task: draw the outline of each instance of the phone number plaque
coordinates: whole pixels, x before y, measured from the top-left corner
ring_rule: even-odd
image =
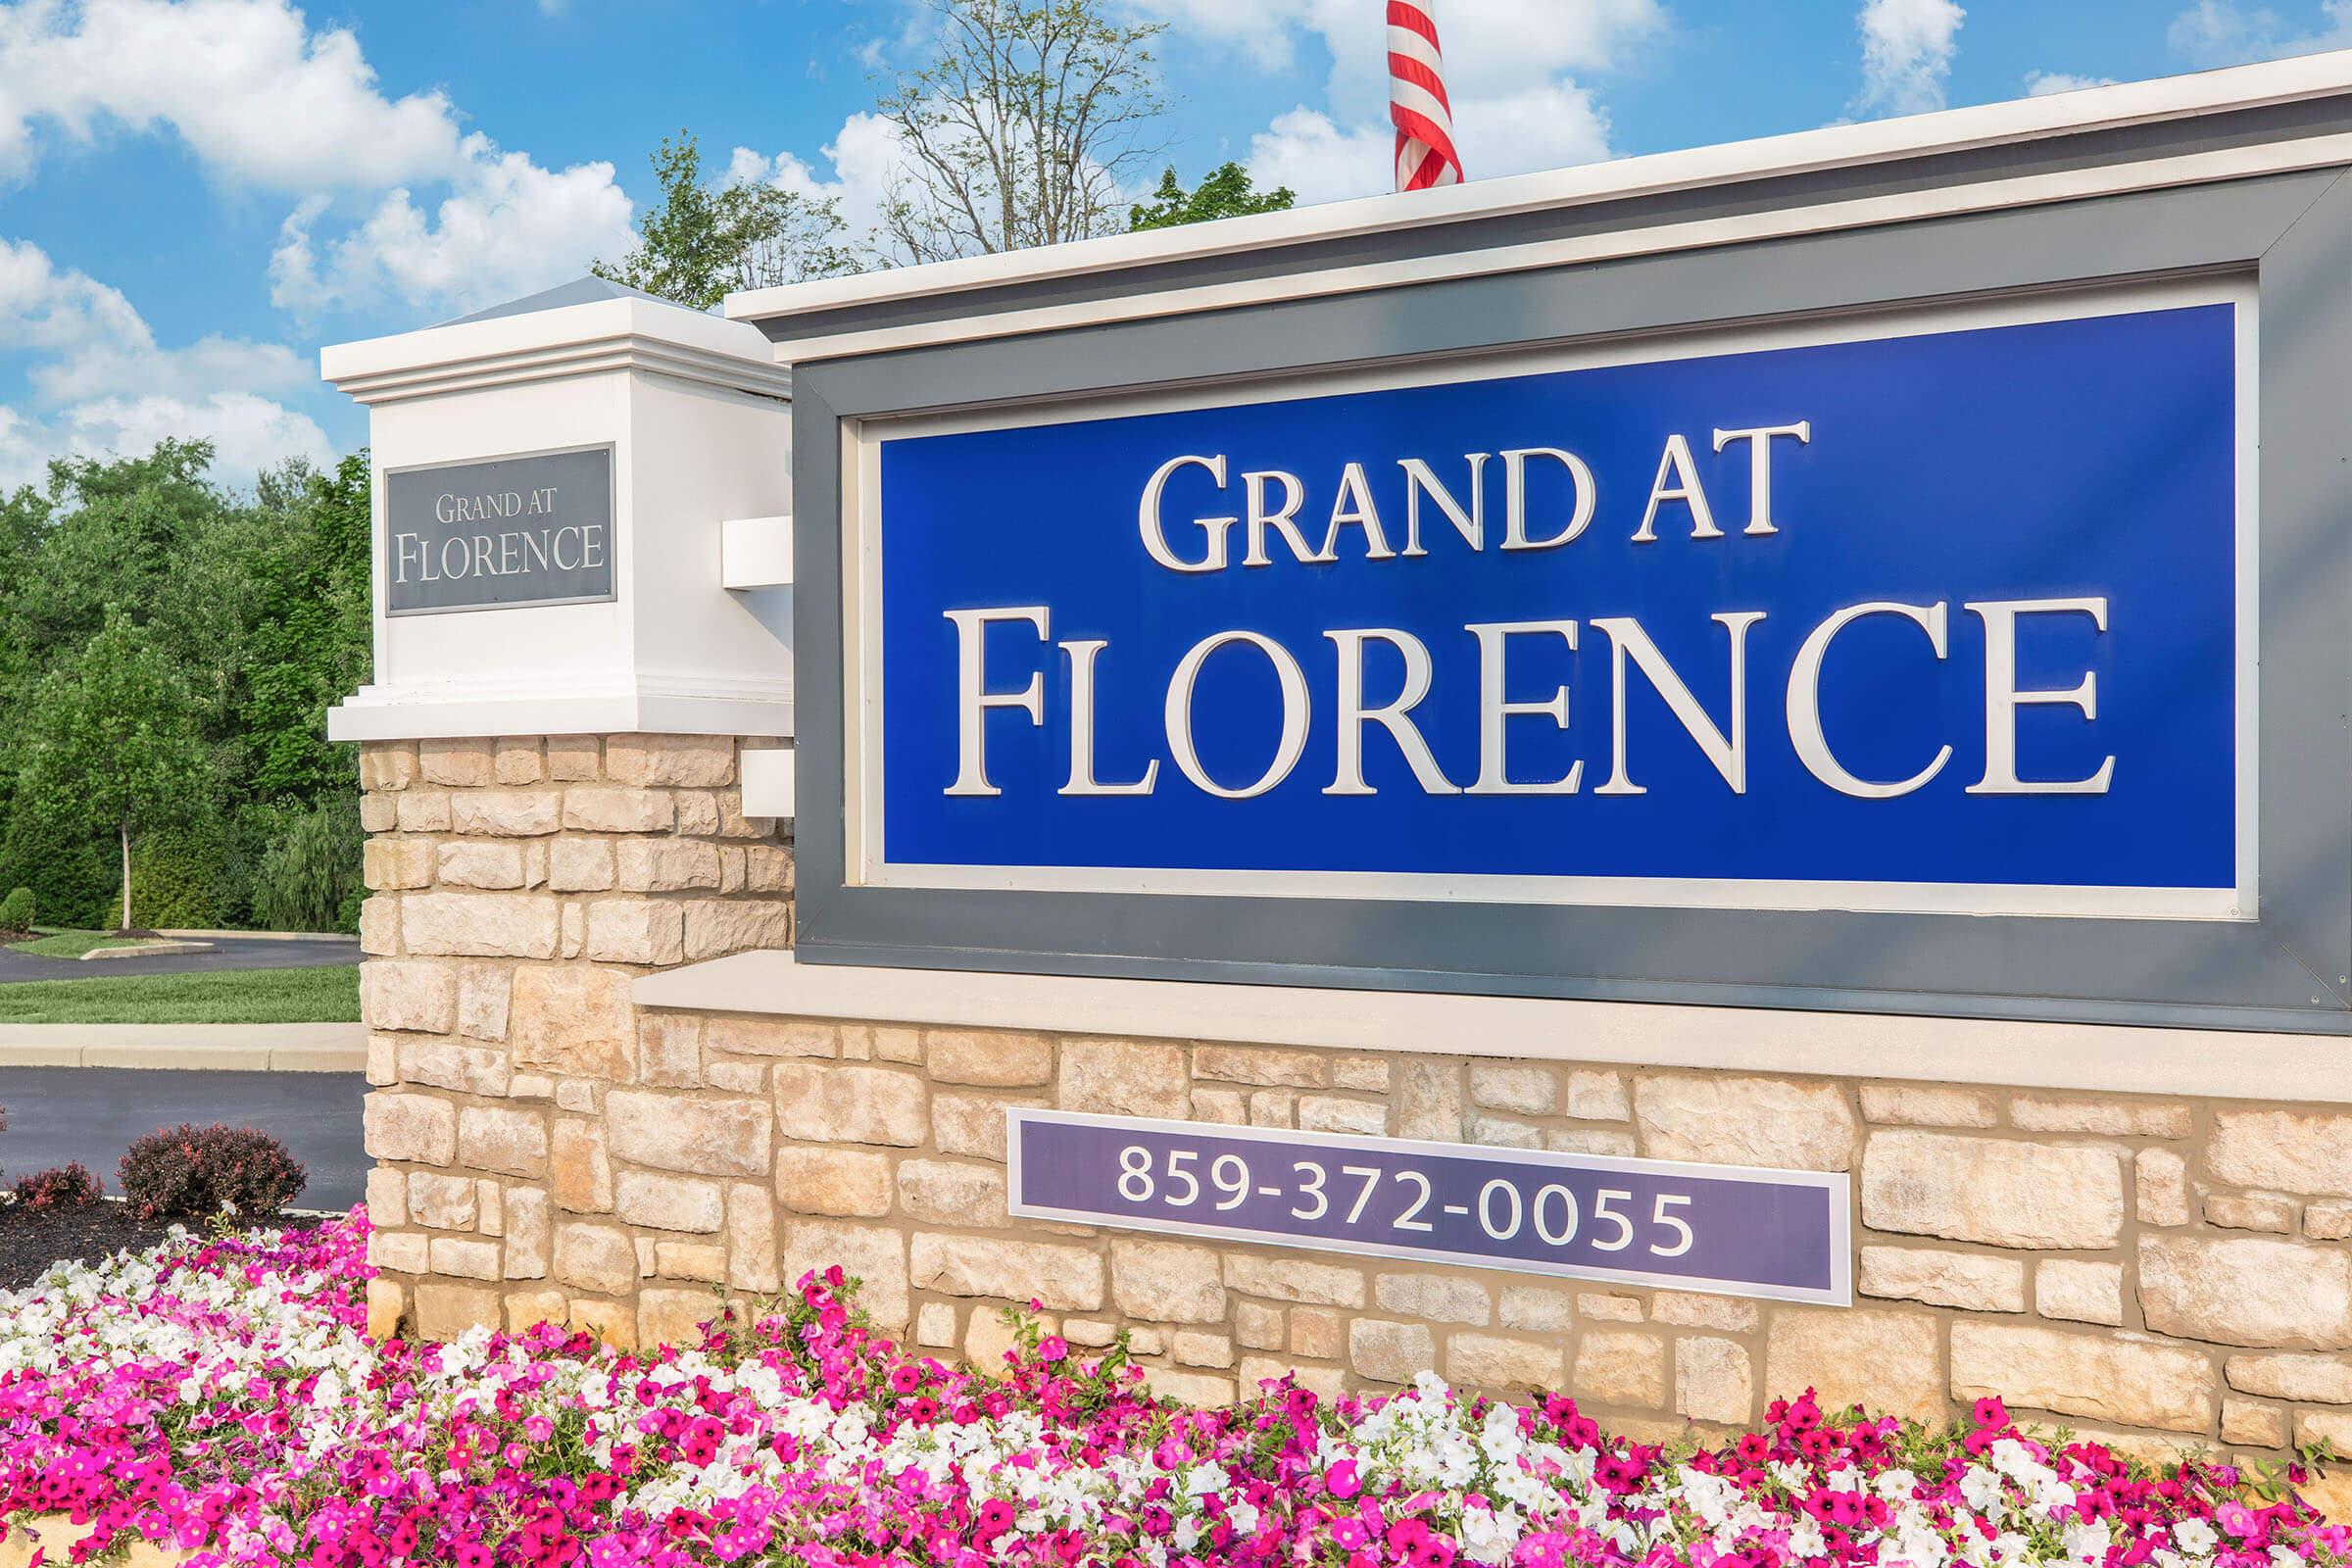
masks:
[[[1851,1305],[1850,1178],[1844,1173],[1777,1170],[1059,1111],[1008,1106],[1009,1211],[1017,1216],[1618,1283],[1838,1305]]]

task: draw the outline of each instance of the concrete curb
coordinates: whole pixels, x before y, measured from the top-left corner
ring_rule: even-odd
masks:
[[[175,939],[335,943],[356,944],[360,938],[352,934],[211,929],[168,929],[158,928],[156,934],[161,937]]]
[[[367,1029],[360,1023],[309,1023],[301,1024],[69,1024],[0,1025],[0,1067],[86,1067],[197,1070],[363,1073],[367,1065]]]

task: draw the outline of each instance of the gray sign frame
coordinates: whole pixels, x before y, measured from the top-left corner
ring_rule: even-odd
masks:
[[[795,485],[796,534],[801,960],[829,962],[2352,1034],[2352,424],[2342,416],[2342,370],[2352,360],[2352,185],[2332,168],[1587,264],[796,366]],[[2258,919],[2239,921],[1917,914],[872,887],[849,882],[844,808],[843,453],[856,420],[1136,391],[1146,367],[1152,385],[1202,384],[1481,351],[2204,274],[2250,275],[2257,291],[2259,332]],[[1979,177],[1990,159],[2005,172],[2108,161],[2065,142],[1976,150],[1944,178]],[[1882,193],[1902,176],[1883,170],[1802,176],[1809,202]],[[1768,193],[1683,193],[1678,218],[1767,206]],[[2345,105],[2294,105],[2288,135],[2345,129]],[[2209,125],[2143,128],[2114,156],[2145,156],[2149,136],[2222,133]],[[1050,281],[991,309],[1054,303]],[[2278,122],[2228,129],[2277,139]],[[1074,299],[1102,288],[1089,277],[1067,283]],[[1209,281],[1231,259],[1200,264]]]
[[[621,577],[618,559],[617,473],[616,444],[608,442],[451,462],[412,465],[380,469],[381,537],[377,564],[383,589],[384,615],[388,618],[609,603],[617,601]],[[598,455],[604,457],[605,523],[609,537],[605,589],[601,592],[441,605],[419,605],[395,609],[392,551],[394,546],[393,481],[419,474],[501,468],[552,459]]]

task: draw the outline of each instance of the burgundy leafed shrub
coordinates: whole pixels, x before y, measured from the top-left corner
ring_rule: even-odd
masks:
[[[139,1218],[207,1217],[231,1207],[240,1215],[269,1215],[280,1209],[304,1188],[308,1174],[277,1140],[253,1128],[180,1126],[161,1130],[131,1144],[120,1165],[122,1192]]]
[[[19,1204],[33,1210],[77,1208],[95,1203],[103,1192],[101,1181],[78,1161],[64,1166],[41,1171],[23,1178],[16,1183],[14,1191]]]

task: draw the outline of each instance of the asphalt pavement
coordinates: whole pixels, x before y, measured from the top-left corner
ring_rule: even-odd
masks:
[[[308,1182],[295,1203],[305,1208],[345,1209],[364,1199],[368,1159],[363,1150],[362,1108],[367,1086],[364,1075],[342,1073],[25,1067],[0,1067],[0,1102],[8,1111],[8,1127],[0,1133],[0,1183],[77,1159],[100,1177],[109,1192],[119,1192],[118,1165],[131,1140],[182,1122],[255,1127],[279,1139],[307,1168]]]
[[[65,980],[300,967],[360,963],[364,956],[355,942],[326,939],[259,939],[210,938],[213,951],[167,953],[132,957],[80,959],[36,956],[0,946],[0,984],[24,981]]]

